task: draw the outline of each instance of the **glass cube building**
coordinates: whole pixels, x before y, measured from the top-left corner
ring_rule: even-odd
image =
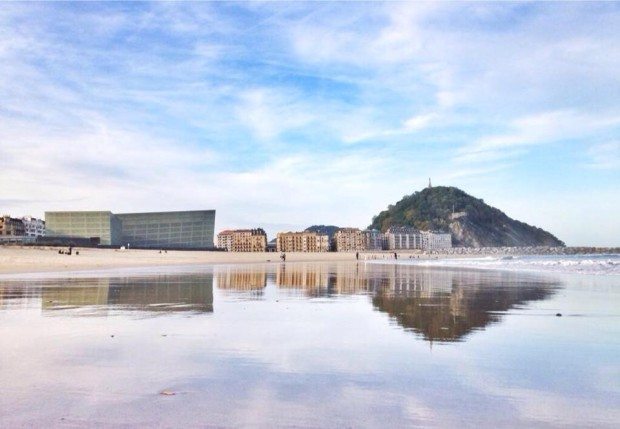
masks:
[[[215,210],[200,210],[198,211],[162,212],[144,213],[128,213],[116,215],[122,224],[122,235],[121,244],[131,247],[166,248],[213,248]]]
[[[203,249],[213,248],[215,210],[199,210],[193,211],[138,213],[113,214],[109,211],[62,211],[46,212],[45,217],[48,237],[87,239],[94,244],[117,246],[121,245],[138,248]]]
[[[45,212],[46,230],[46,235],[53,237],[83,238],[90,239],[93,244],[110,245],[115,245],[120,243],[121,235],[121,225],[119,220],[109,211],[55,211],[53,212]]]

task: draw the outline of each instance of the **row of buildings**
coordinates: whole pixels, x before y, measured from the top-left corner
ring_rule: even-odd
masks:
[[[391,227],[384,233],[377,230],[361,230],[357,228],[341,228],[334,235],[332,239],[327,235],[311,231],[293,232],[284,232],[278,233],[275,242],[275,246],[271,246],[263,229],[251,229],[225,230],[218,234],[218,247],[227,251],[236,252],[262,252],[270,250],[281,252],[327,252],[333,250],[340,252],[347,252],[393,250],[418,250],[429,251],[447,249],[452,247],[451,234],[432,231],[419,231],[410,227]]]
[[[55,244],[85,246],[124,246],[136,248],[193,249],[213,249],[215,210],[198,210],[190,211],[131,213],[116,214],[109,211],[45,211],[45,221],[28,217],[20,219],[4,216],[0,218],[0,241],[9,242],[35,242],[39,244]]]
[[[8,215],[2,215],[0,218],[0,242],[14,242],[35,241],[37,237],[42,237],[46,235],[46,230],[45,221],[31,216],[27,216],[19,218],[15,218]]]
[[[0,218],[0,242],[35,242],[41,244],[55,244],[85,246],[123,246],[135,248],[184,249],[214,249],[214,234],[215,210],[133,213],[116,214],[109,211],[47,211],[44,220],[31,217],[15,218],[5,215]],[[357,228],[339,228],[333,236],[310,231],[278,233],[276,239],[271,244],[262,228],[229,230],[221,231],[217,237],[217,248],[233,252],[264,252],[269,250],[281,252],[326,252],[330,251],[349,252],[391,250],[421,250],[428,251],[452,248],[450,234],[431,231],[419,231],[409,227],[392,227],[384,233],[376,230],[361,230]]]

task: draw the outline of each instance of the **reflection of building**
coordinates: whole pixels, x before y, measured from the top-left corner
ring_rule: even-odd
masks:
[[[369,277],[364,274],[364,267],[358,264],[340,263],[329,265],[321,263],[297,263],[295,264],[284,264],[278,265],[276,273],[276,285],[281,288],[302,290],[307,294],[311,296],[328,296],[332,294],[351,294],[369,291],[370,286]]]
[[[223,231],[218,234],[218,247],[233,252],[262,252],[266,251],[267,245],[267,237],[265,231],[260,228],[255,229],[249,229],[227,230]]]
[[[252,266],[232,266],[228,267],[223,267],[216,269],[216,274],[217,286],[220,289],[235,290],[251,290],[262,289],[266,287],[266,272],[263,266],[256,267]]]
[[[276,274],[276,285],[283,288],[316,289],[324,289],[328,287],[329,276],[329,272],[327,268],[324,264],[282,264],[278,266]]]
[[[341,252],[356,251],[360,251],[365,250],[366,246],[365,241],[365,236],[363,232],[356,228],[341,228],[335,233],[334,238],[337,251]]]
[[[277,234],[276,243],[277,252],[325,252],[329,251],[329,237],[326,235],[321,235],[314,232],[305,231],[303,232],[282,232]]]
[[[90,240],[91,244],[112,245],[127,245],[131,247],[146,248],[213,248],[213,231],[215,215],[215,210],[114,214],[108,211],[90,211],[45,212],[47,242],[53,237],[61,239],[73,238]]]
[[[95,307],[101,310],[113,309],[158,312],[196,311],[207,312],[213,312],[213,275],[209,274],[175,275],[166,275],[150,277],[131,278],[74,279],[68,282],[63,279],[63,286],[46,286],[41,289],[42,309],[47,310],[59,310],[80,307]]]

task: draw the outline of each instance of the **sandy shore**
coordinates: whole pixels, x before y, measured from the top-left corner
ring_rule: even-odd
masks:
[[[133,250],[74,248],[80,254],[66,255],[57,253],[60,248],[0,246],[0,274],[55,272],[140,267],[246,263],[280,262],[280,253],[243,253],[200,251],[170,251],[161,254],[158,250]],[[346,253],[331,252],[327,253],[286,253],[286,262],[355,261],[355,253]],[[361,254],[362,258],[376,257],[380,259],[390,257],[390,253],[374,253],[366,252]]]

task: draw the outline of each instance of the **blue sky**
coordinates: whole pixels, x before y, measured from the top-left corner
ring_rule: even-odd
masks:
[[[547,229],[571,245],[620,245],[620,6],[616,3],[298,3],[83,3],[2,3],[0,21],[0,210],[14,215],[39,214],[52,209],[109,209],[116,212],[216,208],[216,228],[264,226],[270,235],[281,229],[295,229],[318,223],[366,227],[372,216],[403,196],[423,188],[431,176],[434,184],[457,186],[506,212],[509,216]]]

